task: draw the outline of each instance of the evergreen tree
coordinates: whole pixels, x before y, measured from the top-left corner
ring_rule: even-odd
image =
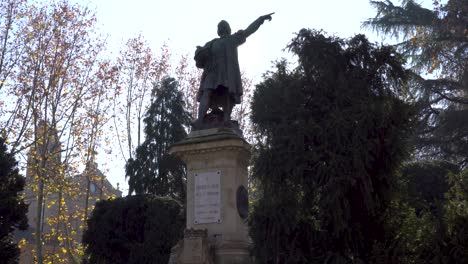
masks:
[[[129,193],[143,194],[147,193],[162,196],[171,196],[181,201],[185,200],[185,188],[186,170],[182,161],[176,157],[168,154],[168,149],[172,144],[181,140],[187,136],[186,129],[190,121],[190,115],[184,108],[183,94],[178,90],[178,85],[174,78],[167,77],[163,79],[159,85],[155,85],[153,89],[151,103],[143,121],[145,125],[144,131],[146,136],[145,140],[136,150],[135,159],[129,159],[126,168],[126,175],[129,179]]]
[[[258,85],[253,97],[252,110],[252,122],[259,138],[254,159],[253,177],[259,188],[259,199],[255,205],[250,222],[250,231],[254,244],[254,252],[258,263],[343,263],[376,262],[380,257],[397,264],[396,254],[387,243],[391,240],[386,235],[384,215],[389,205],[395,179],[393,175],[407,154],[406,141],[412,127],[411,119],[413,108],[398,98],[397,94],[401,92],[409,73],[403,67],[404,60],[391,46],[376,47],[363,36],[358,35],[349,40],[326,36],[319,32],[302,29],[288,47],[298,58],[298,68],[288,71],[285,61],[278,63],[276,71],[271,73]]]
[[[4,139],[0,137],[0,260],[4,263],[16,263],[20,252],[18,246],[12,242],[12,233],[16,227],[24,231],[27,227],[27,219],[26,215],[27,211],[27,206],[21,196],[21,192],[23,191],[25,180],[19,173],[18,169],[16,167],[17,163],[13,155],[7,151]]]
[[[413,79],[412,94],[420,106],[420,118],[421,124],[418,130],[417,146],[421,154],[449,159],[457,162],[462,166],[466,166],[468,162],[468,95],[468,39],[467,35],[468,27],[468,5],[465,0],[450,0],[445,4],[440,4],[434,0],[434,10],[426,9],[412,0],[404,0],[401,6],[396,6],[390,1],[370,1],[377,10],[376,18],[365,21],[364,26],[370,27],[379,32],[397,37],[402,37],[401,42],[396,45],[402,53],[409,57],[413,68],[416,72],[424,75],[431,74],[437,78],[428,79],[415,75]]]
[[[401,180],[402,194],[394,203],[391,211],[395,213],[392,218],[395,234],[401,238],[400,243],[409,263],[467,263],[468,241],[467,231],[468,215],[466,210],[468,195],[466,187],[467,181],[466,165],[468,165],[468,44],[468,6],[465,0],[448,0],[444,5],[435,0],[432,10],[423,7],[412,0],[406,0],[398,7],[390,1],[370,1],[377,9],[377,16],[363,24],[377,31],[396,37],[400,42],[395,46],[409,58],[414,71],[422,75],[432,75],[431,79],[426,79],[415,74],[411,83],[412,98],[419,106],[419,125],[417,130],[415,143],[418,150],[415,163],[409,164],[402,171]],[[452,164],[445,160],[457,163]]]

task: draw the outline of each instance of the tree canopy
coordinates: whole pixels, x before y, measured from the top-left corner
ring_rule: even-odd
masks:
[[[408,73],[403,67],[404,59],[394,48],[387,46],[375,46],[361,34],[347,40],[327,36],[321,32],[302,29],[287,47],[298,57],[298,67],[289,71],[286,62],[279,62],[275,71],[268,74],[254,92],[252,107],[252,121],[259,139],[254,160],[253,177],[259,188],[259,199],[255,205],[250,223],[255,255],[259,263],[344,263],[355,261],[373,262],[375,258],[393,256],[384,246],[387,241],[383,216],[389,204],[395,179],[394,173],[408,153],[406,141],[412,128],[413,107],[399,99],[397,95],[404,91]]]
[[[412,0],[406,0],[399,6],[390,1],[370,1],[377,11],[376,17],[365,22],[364,26],[373,28],[377,32],[397,37],[398,43],[396,47],[408,58],[413,70],[422,76],[414,75],[411,87],[411,98],[417,102],[420,108],[420,125],[415,142],[420,154],[426,157],[433,157],[449,159],[458,163],[462,166],[466,166],[468,154],[468,142],[466,136],[468,132],[468,69],[468,38],[466,33],[468,29],[468,6],[464,0],[449,0],[444,5],[435,0],[433,10],[424,7]]]
[[[467,261],[468,244],[466,228],[467,221],[466,202],[466,188],[460,188],[467,180],[466,168],[468,153],[468,142],[466,136],[468,132],[468,89],[467,52],[468,6],[464,0],[449,0],[444,3],[433,1],[433,9],[425,8],[413,0],[407,0],[396,6],[392,1],[370,1],[377,11],[376,17],[365,22],[363,26],[372,27],[376,32],[396,37],[398,42],[395,46],[409,60],[413,75],[408,87],[410,92],[407,98],[418,106],[418,118],[419,122],[413,142],[417,150],[410,163],[406,164],[399,175],[398,194],[392,202],[388,217],[395,237],[399,237],[399,246],[406,263],[463,263]]]

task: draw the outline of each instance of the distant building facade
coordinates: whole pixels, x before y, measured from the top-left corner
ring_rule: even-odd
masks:
[[[25,201],[29,206],[27,215],[29,227],[24,231],[16,230],[15,237],[21,247],[20,264],[28,264],[35,263],[36,235],[38,227],[42,230],[43,250],[44,259],[52,260],[52,263],[75,263],[70,259],[80,262],[78,251],[82,250],[81,239],[86,223],[97,201],[104,199],[108,199],[122,196],[122,192],[112,186],[105,176],[97,167],[96,162],[89,162],[83,173],[72,177],[67,177],[61,172],[64,166],[61,162],[61,147],[56,133],[49,133],[49,137],[32,147],[28,155],[28,161],[26,175],[26,183],[24,193]],[[39,220],[38,217],[39,205],[42,212]],[[42,203],[39,202],[40,193],[42,193]]]

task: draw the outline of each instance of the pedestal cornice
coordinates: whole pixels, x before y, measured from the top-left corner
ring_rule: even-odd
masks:
[[[224,151],[228,150],[230,151],[243,152],[243,154],[250,156],[250,145],[241,137],[228,129],[210,129],[203,131],[198,131],[194,136],[192,133],[185,139],[172,145],[168,152],[183,159],[186,156],[196,155],[204,153]]]

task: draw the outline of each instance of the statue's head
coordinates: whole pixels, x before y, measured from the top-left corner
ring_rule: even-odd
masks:
[[[217,32],[219,37],[227,36],[231,34],[231,29],[227,21],[223,20],[221,20],[218,24],[218,28]]]

